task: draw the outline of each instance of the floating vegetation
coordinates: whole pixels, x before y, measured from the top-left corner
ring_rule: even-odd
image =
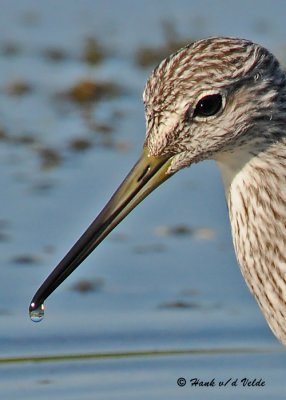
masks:
[[[188,226],[183,224],[178,224],[180,225],[170,226],[165,225],[159,226],[155,229],[155,234],[159,236],[184,236],[193,234],[194,230]]]
[[[10,82],[7,87],[7,92],[9,95],[16,96],[21,96],[30,93],[32,90],[32,85],[29,83],[25,81],[21,80],[16,80],[11,82]]]
[[[64,49],[54,47],[52,48],[48,48],[43,51],[43,56],[48,60],[54,62],[60,62],[66,60],[68,57],[68,55]]]
[[[71,140],[69,144],[69,148],[73,151],[78,152],[82,152],[87,150],[92,147],[92,142],[90,139],[84,138],[82,138],[78,137],[80,138],[75,138]]]
[[[158,226],[155,230],[155,234],[159,236],[185,236],[192,235],[194,238],[199,239],[206,240],[210,240],[214,239],[215,235],[215,231],[213,229],[206,227],[192,228],[188,226],[183,224],[178,224],[180,225],[170,226],[165,225],[161,226]]]
[[[87,79],[83,79],[78,82],[66,92],[67,97],[72,101],[78,104],[86,104],[106,98],[112,98],[118,95],[120,91],[118,85],[115,83],[110,81],[102,82],[98,82],[91,80]]]
[[[76,282],[72,287],[72,289],[80,293],[84,293],[93,292],[100,290],[101,290],[104,285],[104,283],[103,279],[99,278],[91,280],[85,279],[81,279]]]
[[[104,135],[107,134],[111,134],[114,130],[114,129],[110,124],[104,123],[96,123],[96,125],[94,125],[94,130]]]
[[[86,40],[86,41],[83,54],[83,60],[87,63],[91,65],[95,65],[101,62],[105,57],[105,55],[101,45],[99,43],[97,39],[91,37]]]
[[[158,47],[159,48],[149,47],[142,47],[137,51],[136,56],[136,63],[141,67],[147,67],[157,65],[161,60],[165,58],[167,54],[167,50],[163,47],[164,48]]]
[[[38,149],[39,157],[40,155],[41,169],[45,170],[57,167],[62,161],[62,157],[59,151],[54,148],[42,147]]]
[[[0,140],[6,140],[8,139],[8,135],[6,131],[5,132],[4,128],[0,127]]]
[[[38,256],[30,254],[23,254],[12,257],[12,261],[14,263],[24,265],[34,265],[39,263],[40,262],[40,258]]]
[[[206,227],[202,227],[194,230],[194,237],[196,237],[198,239],[206,240],[210,240],[214,239],[216,235],[214,230],[210,228]]]
[[[198,309],[202,308],[202,305],[197,302],[190,302],[178,300],[176,301],[171,302],[167,303],[164,303],[160,305],[159,304],[159,308],[176,309]]]
[[[54,382],[50,379],[39,379],[41,380],[37,380],[36,383],[36,384],[43,385],[48,385]]]
[[[137,64],[141,67],[148,67],[156,65],[168,56],[176,51],[181,48],[195,41],[196,39],[191,40],[189,39],[184,39],[180,38],[171,22],[164,22],[163,27],[165,39],[165,43],[163,46],[155,47],[141,47],[136,54],[135,58]]]
[[[16,56],[20,54],[21,50],[21,46],[18,44],[14,42],[7,42],[2,45],[0,51],[3,56],[11,57],[12,56]]]
[[[181,309],[200,310],[208,312],[222,308],[220,307],[222,306],[218,303],[204,302],[195,301],[175,300],[175,301],[166,302],[159,305],[158,308],[165,309]]]
[[[37,143],[37,141],[35,137],[31,134],[22,134],[13,138],[13,142],[18,144],[27,145],[32,145]]]

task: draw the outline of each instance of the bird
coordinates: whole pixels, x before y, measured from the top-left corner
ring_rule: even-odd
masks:
[[[180,170],[205,160],[215,160],[221,173],[230,222],[235,253],[243,276],[274,334],[282,344],[286,345],[286,126],[286,75],[277,58],[266,48],[249,40],[231,37],[209,37],[189,44],[163,60],[153,71],[147,81],[143,95],[146,120],[146,134],[141,157],[102,211],[40,287],[31,301],[29,308],[31,319],[41,320],[44,313],[44,301],[82,262],[124,217],[152,191]]]

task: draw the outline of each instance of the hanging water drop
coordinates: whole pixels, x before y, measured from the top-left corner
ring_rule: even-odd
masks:
[[[43,303],[39,305],[36,304],[32,302],[30,305],[29,311],[30,319],[34,322],[41,322],[44,317],[44,313],[45,307]]]

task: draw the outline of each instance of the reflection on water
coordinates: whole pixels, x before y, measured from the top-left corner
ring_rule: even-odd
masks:
[[[51,396],[56,398],[87,399],[93,399],[96,393],[96,398],[105,399],[135,398],[140,399],[187,399],[191,397],[206,399],[226,399],[233,398],[237,400],[242,398],[266,400],[274,396],[278,400],[284,400],[284,391],[283,372],[285,363],[281,354],[273,353],[244,353],[236,354],[231,352],[227,354],[216,353],[210,354],[197,353],[181,355],[152,355],[125,357],[113,357],[69,360],[29,363],[20,363],[12,365],[0,365],[0,371],[3,378],[2,393],[8,398],[16,399],[19,392],[29,394],[29,399],[47,399]],[[244,386],[246,380],[250,382],[264,382],[264,386]],[[214,382],[211,386],[194,385],[198,381],[202,383]],[[267,366],[269,362],[273,366],[270,372]],[[10,368],[14,370],[12,382]],[[253,362],[254,356],[257,361],[256,368]]]

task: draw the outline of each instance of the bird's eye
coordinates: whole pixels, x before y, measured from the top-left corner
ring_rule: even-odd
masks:
[[[207,95],[200,99],[197,104],[193,113],[193,117],[208,117],[212,116],[216,114],[221,110],[223,102],[222,103],[222,98],[221,94],[210,94],[212,95]]]

